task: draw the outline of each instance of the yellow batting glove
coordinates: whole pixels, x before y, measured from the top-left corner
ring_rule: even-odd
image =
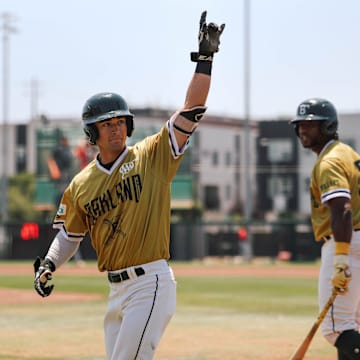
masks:
[[[334,289],[336,293],[341,295],[347,293],[349,283],[351,279],[351,274],[349,266],[349,262],[348,255],[343,254],[339,254],[334,256],[334,270],[332,280],[332,284]]]

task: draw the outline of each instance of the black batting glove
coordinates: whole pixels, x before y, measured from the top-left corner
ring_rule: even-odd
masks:
[[[208,12],[204,11],[201,16],[200,21],[200,26],[198,38],[199,44],[199,52],[191,52],[191,61],[198,62],[205,61],[212,62],[214,53],[219,51],[220,37],[225,27],[224,23],[220,27],[216,24],[212,22],[207,25],[206,22],[206,16]]]
[[[56,268],[54,264],[51,260],[47,259],[41,260],[41,258],[37,257],[34,263],[34,270],[35,274],[34,279],[34,287],[38,294],[43,297],[46,297],[50,295],[55,285],[46,286],[47,282],[52,279],[52,272],[54,272]]]

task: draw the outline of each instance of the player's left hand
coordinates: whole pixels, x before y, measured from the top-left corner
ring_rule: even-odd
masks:
[[[219,51],[220,37],[225,27],[225,23],[220,26],[212,22],[206,25],[206,17],[207,13],[205,10],[201,15],[200,22],[200,26],[198,38],[199,44],[199,53],[191,53],[191,61],[212,61],[212,57],[214,53]]]
[[[332,280],[332,284],[335,292],[340,295],[347,293],[348,289],[348,286],[351,279],[351,274],[350,270],[349,265],[348,255],[344,255],[340,254],[342,255],[335,255],[334,262],[334,270]]]
[[[34,287],[38,294],[43,297],[46,297],[50,295],[55,285],[46,286],[47,282],[52,279],[52,272],[54,272],[56,268],[54,264],[51,260],[47,259],[41,260],[41,258],[37,257],[34,263],[34,270],[35,274],[34,279]]]

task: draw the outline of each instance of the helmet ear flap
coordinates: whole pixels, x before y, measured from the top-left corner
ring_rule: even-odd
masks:
[[[297,123],[294,124],[294,129],[297,136],[299,137],[299,124]]]
[[[83,129],[87,138],[88,141],[91,145],[95,145],[98,137],[98,132],[97,128],[95,124],[90,124],[88,125],[84,125]]]
[[[128,137],[131,137],[133,133],[134,129],[134,124],[133,117],[126,117],[127,134]]]
[[[321,125],[321,131],[324,135],[329,136],[334,136],[337,132],[338,123],[334,121],[333,122],[327,121],[323,121]]]

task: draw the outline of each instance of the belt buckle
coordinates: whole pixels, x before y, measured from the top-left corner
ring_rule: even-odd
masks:
[[[114,274],[108,273],[108,279],[110,283],[117,283],[122,281],[120,275],[118,274]]]
[[[123,272],[115,274],[109,273],[108,274],[108,280],[113,283],[119,283],[121,282],[129,279],[129,275],[128,275],[127,271],[123,271]]]

